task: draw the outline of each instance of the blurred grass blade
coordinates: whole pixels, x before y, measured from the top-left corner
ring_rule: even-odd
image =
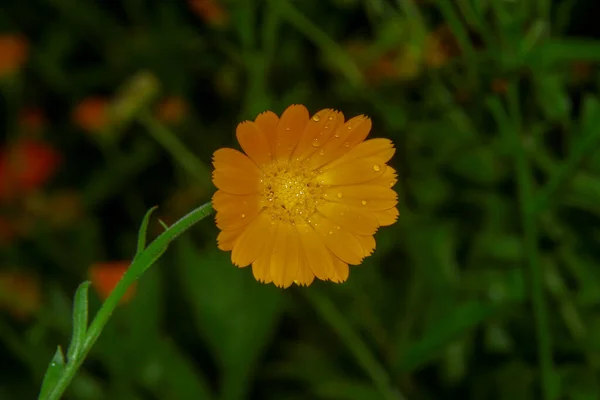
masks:
[[[137,249],[135,257],[139,256],[143,252],[146,247],[147,231],[150,219],[152,214],[158,207],[154,206],[147,211],[144,217],[139,230],[138,234]]]
[[[67,354],[67,359],[70,361],[78,358],[86,336],[88,323],[88,292],[91,281],[86,281],[79,285],[74,297],[73,314],[73,330],[71,342]]]
[[[392,387],[390,378],[387,372],[360,337],[352,328],[330,300],[314,291],[306,292],[306,296],[322,319],[329,324],[345,344],[361,366],[370,377],[383,398],[387,400],[395,400],[404,399],[398,390]]]
[[[158,80],[152,73],[145,71],[141,71],[135,75],[120,88],[111,104],[109,112],[111,121],[119,129],[124,129],[134,120],[141,111],[149,107],[159,94],[160,88],[160,84]]]
[[[58,346],[56,351],[46,371],[40,392],[39,399],[45,399],[53,388],[54,388],[60,377],[61,376],[65,366],[65,359],[62,350],[61,346]]]
[[[581,61],[600,62],[600,42],[595,40],[577,39],[572,38],[566,39],[557,39],[559,38],[546,41],[530,52],[528,63],[535,69],[551,67],[558,63],[567,63],[577,61]]]

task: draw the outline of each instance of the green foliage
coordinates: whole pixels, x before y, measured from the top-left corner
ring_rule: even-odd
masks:
[[[7,144],[30,138],[52,144],[64,159],[57,174],[32,191],[8,202],[0,169],[0,325],[0,399],[60,398],[79,399],[341,399],[597,399],[600,358],[600,280],[598,247],[600,208],[600,74],[600,47],[593,1],[413,0],[244,1],[218,0],[204,1],[221,9],[204,15],[189,2],[34,0],[7,4],[0,16],[0,34],[20,33],[29,41],[25,65],[0,77],[2,136]],[[391,163],[399,174],[399,221],[376,234],[377,250],[362,266],[353,267],[347,283],[315,282],[311,287],[282,290],[255,281],[249,268],[237,269],[216,245],[217,230],[207,217],[212,193],[211,156],[218,147],[235,147],[235,124],[268,109],[278,113],[292,103],[305,103],[311,112],[328,107],[339,109],[348,117],[365,113],[373,118],[373,137],[391,137],[398,150]],[[87,270],[94,263],[132,260],[132,265],[106,300]],[[75,117],[78,105],[91,96],[106,99],[107,109],[101,130],[90,129]],[[20,116],[33,106],[42,109],[45,122],[36,129]],[[67,188],[75,193],[76,204],[53,202]],[[134,298],[123,304],[119,300],[135,285]],[[7,53],[0,50],[0,68]]]

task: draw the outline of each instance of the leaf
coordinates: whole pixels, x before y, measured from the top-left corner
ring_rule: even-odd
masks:
[[[462,335],[467,331],[475,327],[494,315],[496,308],[491,305],[472,301],[457,306],[451,310],[443,317],[437,319],[435,323],[426,330],[427,333],[421,338],[415,342],[406,346],[406,350],[399,361],[400,369],[406,372],[413,371],[442,356],[442,351],[458,337]]]
[[[357,382],[349,379],[345,380],[328,381],[319,385],[313,390],[318,398],[341,400],[369,400],[381,398],[381,394],[371,385],[370,385],[365,382]]]
[[[40,392],[39,398],[44,399],[48,396],[60,378],[65,366],[65,359],[62,350],[61,346],[58,346],[56,351],[47,369],[45,374]]]
[[[88,290],[91,283],[90,281],[86,281],[79,285],[74,297],[73,314],[73,330],[71,342],[68,350],[67,357],[69,361],[76,359],[79,357],[86,336],[88,321]]]
[[[143,252],[146,247],[147,231],[151,215],[159,207],[155,206],[147,211],[144,217],[138,233],[137,248],[135,257],[139,256]]]
[[[207,340],[221,369],[223,380],[219,386],[223,391],[220,398],[226,400],[245,398],[257,362],[272,335],[281,310],[281,290],[271,285],[264,285],[254,280],[250,268],[238,269],[231,264],[228,254],[211,247],[199,253],[187,237],[183,237],[178,240],[175,250],[185,292],[192,304],[196,325]]]

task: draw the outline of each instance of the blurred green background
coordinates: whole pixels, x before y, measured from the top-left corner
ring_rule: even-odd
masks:
[[[284,290],[255,282],[249,269],[239,270],[215,247],[217,230],[211,217],[184,234],[142,278],[114,315],[68,391],[68,399],[265,399],[371,400],[382,399],[600,399],[600,162],[599,41],[598,6],[594,0],[421,0],[179,0],[156,2],[137,0],[30,0],[5,2],[0,10],[0,109],[3,144],[0,163],[0,400],[35,399],[57,344],[66,347],[70,341],[72,296],[78,284],[89,277],[95,285],[89,306],[92,315],[135,253],[137,229],[148,207],[160,205],[156,215],[169,224],[209,199],[215,189],[210,181],[211,155],[218,147],[234,145],[236,123],[269,109],[280,114],[289,104],[304,103],[312,113],[331,106],[349,117],[365,113],[373,118],[373,136],[393,138],[398,150],[391,164],[399,171],[399,221],[376,234],[377,250],[340,285],[325,282]],[[148,234],[153,238],[163,230],[154,217]]]

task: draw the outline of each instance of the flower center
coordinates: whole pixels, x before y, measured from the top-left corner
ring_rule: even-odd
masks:
[[[308,169],[303,165],[295,162],[285,162],[278,164],[273,164],[263,169],[263,205],[267,207],[271,214],[271,218],[286,222],[293,224],[300,220],[306,220],[315,212],[323,191],[322,187],[316,180],[316,172]]]

